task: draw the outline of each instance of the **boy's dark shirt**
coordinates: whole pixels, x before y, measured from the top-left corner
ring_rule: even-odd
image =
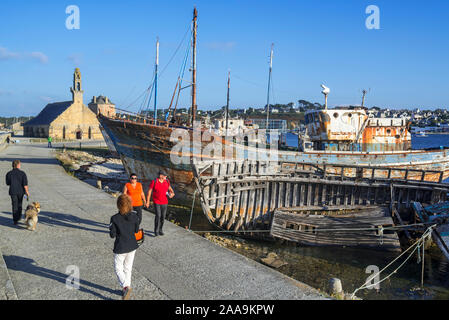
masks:
[[[9,195],[24,195],[25,193],[25,189],[24,187],[28,185],[27,177],[25,173],[19,169],[16,168],[7,173],[6,178],[6,183],[9,187],[10,185],[9,191]]]

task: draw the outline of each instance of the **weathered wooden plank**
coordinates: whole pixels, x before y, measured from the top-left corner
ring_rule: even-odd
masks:
[[[299,203],[299,186],[296,182],[295,184],[294,182],[293,191],[292,206],[297,206]]]
[[[314,198],[313,205],[319,205],[320,198],[322,190],[321,191],[322,186],[320,184],[316,184],[315,187],[315,194]]]
[[[329,202],[328,200],[328,205],[330,205],[330,206],[335,204],[334,199],[334,190],[335,186],[334,185],[330,185],[329,187],[330,191]]]
[[[285,188],[285,200],[283,206],[284,207],[290,207],[291,205],[291,183],[286,183]]]
[[[327,203],[327,185],[322,185],[322,190],[321,201],[321,205],[326,205]]]
[[[300,203],[299,201],[300,206],[303,206],[304,205],[305,193],[305,184],[303,183],[301,183],[300,190]]]
[[[307,205],[312,205],[311,201],[312,197],[312,192],[313,184],[309,183],[307,186]]]
[[[247,228],[254,219],[257,204],[255,202],[257,198],[257,192],[261,190],[259,189],[253,189],[249,191],[249,196],[247,210],[245,222],[245,226],[247,226]]]

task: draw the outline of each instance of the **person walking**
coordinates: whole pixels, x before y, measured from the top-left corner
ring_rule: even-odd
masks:
[[[117,200],[118,213],[111,217],[109,228],[110,232],[110,237],[115,239],[113,251],[114,255],[114,267],[117,278],[122,290],[122,300],[128,300],[132,291],[131,286],[132,270],[135,254],[138,246],[135,235],[139,230],[139,225],[137,215],[132,210],[132,199],[127,195],[123,193]]]
[[[48,148],[52,148],[52,138],[50,135],[48,138]]]
[[[136,212],[139,219],[139,226],[142,220],[142,210],[144,205],[146,206],[145,194],[144,193],[143,188],[141,183],[137,182],[138,179],[136,174],[133,172],[130,176],[130,182],[125,184],[123,191],[123,194],[126,194],[131,197],[133,209]]]
[[[164,235],[163,230],[163,226],[167,211],[168,204],[168,200],[167,196],[171,199],[175,194],[172,188],[171,188],[169,180],[167,179],[167,175],[162,169],[159,173],[159,177],[151,182],[148,192],[147,196],[146,207],[148,208],[150,203],[151,195],[153,195],[153,199],[155,210],[155,217],[154,230],[155,236]]]
[[[9,171],[6,175],[6,183],[9,187],[9,194],[11,198],[12,204],[12,208],[13,222],[16,226],[22,217],[22,208],[23,198],[26,193],[28,199],[30,196],[28,186],[28,182],[27,175],[21,169],[21,164],[20,160],[14,160],[12,163],[13,170]]]

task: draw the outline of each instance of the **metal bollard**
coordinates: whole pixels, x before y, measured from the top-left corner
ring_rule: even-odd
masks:
[[[102,181],[101,180],[97,180],[97,187],[98,189],[102,189]]]

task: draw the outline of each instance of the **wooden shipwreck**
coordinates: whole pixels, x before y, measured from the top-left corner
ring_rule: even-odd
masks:
[[[277,238],[308,245],[356,246],[395,249],[399,249],[399,240],[397,234],[388,229],[393,226],[409,223],[413,220],[410,214],[412,201],[433,205],[448,199],[449,184],[427,181],[425,177],[443,176],[442,172],[421,170],[362,166],[302,164],[294,163],[275,163],[244,160],[246,161],[209,161],[193,164],[195,179],[200,196],[202,209],[208,220],[219,228],[225,230],[231,230],[246,236]]]
[[[449,260],[449,202],[444,202],[429,206],[423,207],[421,203],[415,202],[412,205],[415,221],[427,224],[434,227],[432,231],[432,237],[434,241],[440,249],[444,256]]]

